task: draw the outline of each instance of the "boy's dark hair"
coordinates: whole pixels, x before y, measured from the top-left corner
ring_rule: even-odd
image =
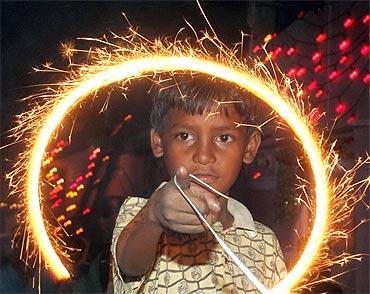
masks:
[[[162,120],[169,110],[174,109],[183,110],[187,113],[192,115],[197,114],[203,114],[204,111],[208,112],[215,111],[215,106],[218,107],[216,111],[220,111],[228,115],[228,106],[233,105],[242,118],[242,123],[254,125],[258,125],[258,110],[256,98],[251,94],[231,83],[203,74],[189,75],[182,74],[169,77],[151,90],[153,101],[152,111],[150,116],[151,126],[160,132]],[[247,128],[250,130],[253,128]]]

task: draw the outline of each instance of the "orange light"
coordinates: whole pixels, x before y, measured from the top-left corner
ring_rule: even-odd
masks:
[[[79,191],[83,190],[85,187],[83,184],[80,184],[77,188],[76,190]]]
[[[124,121],[129,121],[133,119],[134,118],[132,114],[129,114],[124,117]]]
[[[71,225],[73,223],[71,222],[73,221],[69,220],[67,221],[62,225],[65,227],[67,227]]]
[[[84,231],[85,230],[81,227],[76,230],[76,235],[79,235],[83,233]]]
[[[271,34],[269,34],[264,37],[264,42],[267,43],[277,36],[277,34],[275,33]]]
[[[85,174],[85,179],[89,178],[94,175],[93,174],[91,171],[90,171]]]
[[[69,206],[66,208],[67,213],[68,212],[74,210],[78,207],[77,206],[76,204],[73,204]]]

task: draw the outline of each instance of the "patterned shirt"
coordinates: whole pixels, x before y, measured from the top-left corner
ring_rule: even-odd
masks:
[[[116,248],[118,237],[124,228],[146,204],[147,199],[129,197],[122,206],[117,218],[112,240],[112,269],[114,293],[241,293],[259,293],[255,287],[223,250],[209,231],[199,234],[162,233],[158,246],[156,259],[151,270],[145,275],[141,277],[124,277],[118,267],[116,256]],[[229,198],[228,203],[228,210],[234,217],[234,224],[224,231],[220,222],[215,223],[212,227],[238,257],[267,288],[271,288],[286,276],[286,268],[278,240],[272,230],[262,224],[253,221],[251,214],[245,206],[236,200]]]

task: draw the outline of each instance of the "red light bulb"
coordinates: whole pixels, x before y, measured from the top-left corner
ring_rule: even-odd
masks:
[[[288,76],[292,78],[295,77],[296,73],[296,69],[294,68],[290,68],[287,74]]]
[[[322,64],[317,64],[314,69],[314,72],[317,73],[322,71],[323,69],[323,68]]]
[[[126,115],[123,119],[125,121],[129,121],[133,119],[134,118],[132,114],[130,114]]]
[[[349,60],[348,55],[344,54],[346,55],[341,56],[339,60],[340,65],[341,64],[345,64],[348,60],[348,58]]]
[[[311,92],[312,91],[317,88],[318,83],[316,82],[318,81],[314,80],[313,81],[312,80],[308,86],[308,88]]]
[[[363,78],[364,79],[362,79],[365,84],[369,83],[370,81],[370,74],[366,74]]]
[[[293,55],[296,51],[297,50],[293,47],[291,47],[287,50],[286,54],[289,56]]]
[[[318,98],[319,98],[323,96],[324,94],[324,93],[323,89],[319,89],[316,93],[315,95],[317,99]]]
[[[368,56],[369,54],[369,45],[367,44],[363,44],[360,50],[360,51],[363,56]]]
[[[86,215],[90,213],[91,211],[91,209],[89,208],[87,208],[83,210],[82,213],[84,215]]]
[[[355,69],[354,69],[350,72],[349,77],[352,81],[353,80],[356,79],[359,75],[360,74],[360,70],[357,68]]]
[[[57,144],[56,146],[58,147],[62,147],[65,143],[65,141],[64,140],[60,140]]]
[[[338,46],[341,51],[345,51],[349,48],[351,44],[351,40],[347,39],[342,40],[339,44],[339,46]]]
[[[276,57],[280,54],[281,54],[283,50],[282,47],[278,46],[280,47],[277,47],[274,51],[274,56]]]
[[[354,123],[357,119],[358,121],[358,116],[353,113],[353,114],[350,115],[347,120],[347,123],[350,124]]]
[[[370,14],[368,14],[364,16],[362,20],[363,24],[367,24],[369,22],[370,18]]]
[[[337,114],[342,115],[347,111],[348,107],[347,103],[343,101],[339,102],[338,102],[335,107],[335,110]]]
[[[321,59],[322,54],[321,53],[320,51],[317,51],[313,52],[313,53],[311,58],[314,63],[316,63],[320,61]]]
[[[334,70],[330,72],[328,78],[330,79],[328,80],[332,80],[336,79],[339,75],[339,72],[336,70]]]
[[[253,175],[253,180],[256,180],[262,176],[262,173],[259,171],[255,171],[255,173]]]
[[[327,40],[328,37],[326,33],[320,33],[320,34],[316,36],[316,41],[317,43],[321,43]]]
[[[306,70],[304,67],[300,67],[297,71],[296,73],[297,77],[302,77],[304,74],[305,76]]]
[[[259,45],[256,45],[252,50],[253,53],[255,54],[262,49],[261,48]]]
[[[349,17],[345,19],[343,25],[345,29],[346,27],[346,29],[352,26],[354,22],[355,21],[353,17]]]

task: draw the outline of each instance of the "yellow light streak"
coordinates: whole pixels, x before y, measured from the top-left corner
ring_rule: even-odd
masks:
[[[274,288],[273,292],[280,293],[287,292],[298,280],[304,276],[306,269],[317,252],[320,245],[327,223],[328,199],[327,176],[323,167],[322,157],[320,147],[316,145],[316,141],[305,123],[288,103],[269,88],[247,72],[238,71],[219,63],[190,57],[168,56],[155,56],[151,57],[129,60],[96,74],[66,95],[49,115],[43,127],[40,132],[32,152],[31,164],[28,170],[28,191],[29,215],[32,229],[37,242],[43,255],[58,279],[70,278],[69,273],[54,250],[49,238],[43,222],[40,205],[39,185],[40,173],[44,152],[53,133],[57,128],[64,117],[77,103],[95,91],[110,84],[148,73],[159,71],[181,71],[185,70],[204,73],[233,83],[251,92],[265,102],[280,115],[293,130],[301,142],[311,163],[316,185],[316,210],[315,221],[310,238],[302,255],[287,277]]]
[[[66,209],[67,212],[71,211],[77,208],[77,205],[76,204],[73,204],[69,205]]]
[[[263,63],[256,61],[251,68],[236,57],[236,51],[226,47],[216,38],[206,34],[200,39],[197,47],[190,46],[188,42],[177,40],[173,42],[158,40],[152,42],[146,39],[130,28],[131,35],[124,37],[113,34],[114,38],[123,42],[124,46],[110,43],[106,40],[84,39],[89,41],[100,42],[104,45],[103,49],[90,49],[85,52],[91,59],[88,64],[78,65],[78,71],[70,70],[70,76],[54,88],[49,88],[37,95],[30,97],[43,99],[44,104],[39,104],[30,111],[19,116],[19,125],[13,130],[15,141],[31,142],[30,147],[24,152],[8,177],[13,194],[26,195],[27,216],[23,215],[23,219],[27,232],[24,243],[32,243],[38,246],[33,256],[42,256],[57,279],[69,279],[70,274],[58,255],[65,254],[56,241],[60,237],[48,236],[63,231],[61,227],[50,228],[49,223],[43,219],[43,195],[40,194],[41,168],[54,160],[53,156],[45,154],[46,147],[57,132],[63,118],[84,100],[90,97],[100,89],[115,83],[124,84],[134,78],[146,77],[153,78],[157,73],[168,72],[172,73],[181,72],[202,73],[231,82],[252,93],[270,106],[292,129],[304,148],[311,165],[315,180],[316,201],[306,204],[314,215],[314,223],[307,243],[299,260],[284,279],[269,292],[283,293],[295,288],[304,276],[310,274],[310,267],[328,266],[358,259],[357,255],[344,255],[331,259],[327,259],[327,244],[330,238],[339,239],[344,237],[348,231],[335,228],[343,221],[348,219],[354,206],[362,198],[355,195],[369,186],[369,178],[359,183],[353,182],[355,171],[369,162],[368,158],[354,166],[352,170],[346,171],[342,179],[335,182],[329,180],[334,168],[338,166],[338,158],[333,150],[325,151],[322,137],[315,133],[311,124],[312,112],[305,112],[299,89],[295,95],[289,79],[282,80],[283,85],[279,85]],[[219,54],[210,53],[203,44],[207,41],[218,49]],[[46,71],[65,72],[51,67],[46,64]],[[66,196],[72,198],[78,195],[75,191],[69,191]],[[25,171],[26,175],[25,190],[22,189]],[[92,171],[86,173],[85,178],[92,176]],[[70,225],[69,221],[63,225]],[[80,53],[84,51],[75,49]],[[31,242],[26,238],[32,238]],[[309,285],[316,283],[311,281]],[[97,149],[94,153],[101,151]]]

